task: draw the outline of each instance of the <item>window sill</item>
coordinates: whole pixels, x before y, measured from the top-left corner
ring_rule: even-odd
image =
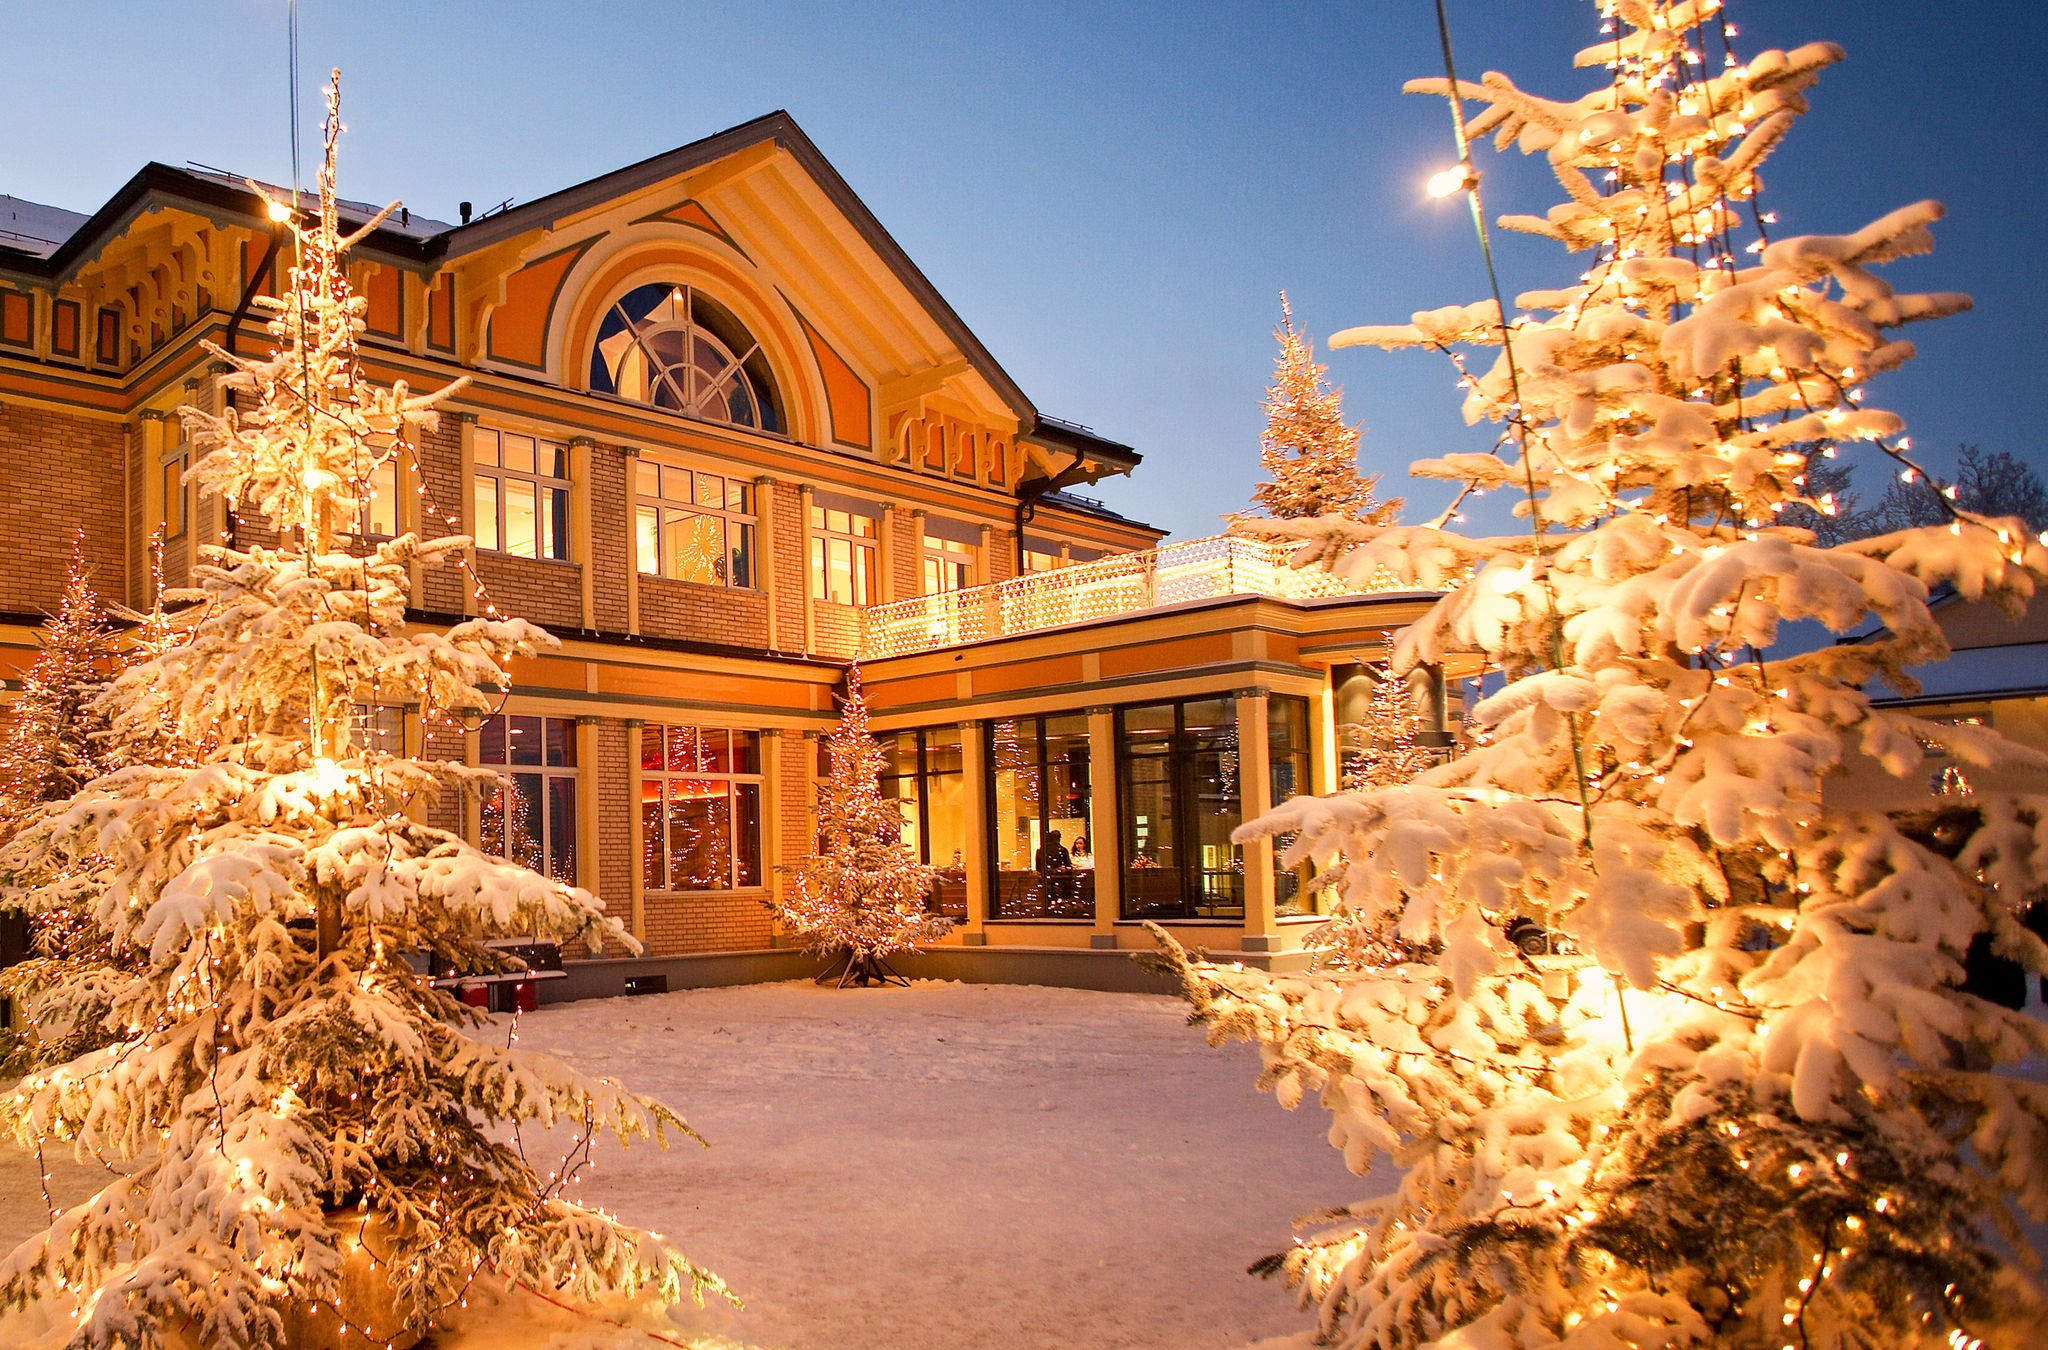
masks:
[[[1137,928],[1149,924],[1158,924],[1162,926],[1194,926],[1232,928],[1243,928],[1245,919],[1211,918],[1165,918],[1131,919],[1120,918],[1113,921],[1117,926]]]
[[[984,920],[985,925],[1018,925],[1080,927],[1092,927],[1095,922],[1093,918],[999,918],[991,916]]]
[[[640,570],[633,574],[639,579],[656,581],[703,591],[759,596],[766,593],[759,587],[693,582],[678,578],[668,578],[657,573]]]
[[[500,550],[479,548],[474,551],[481,558],[501,559],[529,563],[538,563],[556,567],[581,569],[582,563],[575,560],[538,557],[514,554]]]
[[[712,897],[719,898],[738,898],[760,900],[770,896],[770,891],[766,886],[752,886],[726,889],[680,890],[647,888],[642,891],[643,897],[671,899],[688,899]]]

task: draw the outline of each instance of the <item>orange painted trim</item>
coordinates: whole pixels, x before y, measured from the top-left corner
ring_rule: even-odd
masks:
[[[817,332],[798,311],[797,320],[817,362],[826,392],[834,443],[861,450],[870,450],[872,431],[872,394],[868,385],[832,345]]]
[[[451,356],[455,355],[455,278],[452,272],[445,271],[438,273],[428,292],[426,345],[431,349]]]
[[[404,312],[402,274],[394,267],[373,262],[368,264],[363,290],[367,303],[365,319],[366,330],[370,333],[400,340],[404,333]]]
[[[708,209],[695,199],[687,199],[674,206],[635,220],[630,224],[663,223],[680,224],[701,230],[712,235],[747,259],[751,264],[754,260],[711,214]]]
[[[628,247],[585,283],[570,307],[563,346],[564,390],[587,393],[589,358],[601,320],[627,278],[635,273],[668,265],[691,269],[715,281],[707,289],[746,324],[770,361],[790,424],[784,431],[793,441],[815,440],[815,429],[824,423],[824,410],[817,406],[810,381],[795,379],[805,344],[759,285],[717,257],[672,240],[654,240],[637,247]]]
[[[545,371],[547,338],[567,274],[599,238],[595,236],[532,261],[504,279],[505,299],[490,315],[485,346],[488,359],[537,371]]]
[[[1196,636],[1102,651],[1099,656],[1099,670],[1103,678],[1166,672],[1210,665],[1228,664],[1236,660],[1231,632]]]

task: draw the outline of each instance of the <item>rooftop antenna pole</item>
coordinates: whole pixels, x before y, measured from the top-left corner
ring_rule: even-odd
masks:
[[[298,41],[298,0],[287,0],[288,16],[288,84],[290,141],[293,195],[293,208],[297,210],[301,181],[301,169],[299,135],[299,64]]]

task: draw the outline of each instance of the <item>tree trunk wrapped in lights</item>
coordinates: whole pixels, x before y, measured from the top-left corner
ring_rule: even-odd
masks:
[[[633,944],[593,896],[492,857],[406,815],[415,797],[495,783],[488,771],[406,759],[362,742],[352,725],[357,707],[408,703],[436,721],[483,715],[507,684],[506,661],[552,643],[538,627],[491,612],[438,634],[405,627],[408,568],[460,560],[466,540],[401,537],[351,555],[343,547],[379,466],[410,449],[452,387],[424,396],[367,384],[355,359],[364,306],[347,284],[333,189],[338,83],[331,86],[317,218],[275,204],[296,245],[290,288],[272,307],[273,355],[258,361],[216,351],[253,408],[184,415],[202,457],[191,477],[225,500],[254,502],[286,540],[278,549],[202,549],[194,619],[167,650],[119,676],[108,701],[116,740],[174,734],[195,762],[132,764],[98,778],[29,820],[4,852],[10,902],[34,911],[82,905],[113,940],[147,953],[110,993],[104,1048],[30,1073],[0,1102],[15,1138],[133,1169],[0,1260],[0,1339],[10,1345],[267,1347],[410,1342],[453,1317],[473,1287],[525,1286],[587,1306],[614,1299],[635,1316],[723,1286],[662,1239],[573,1204],[523,1156],[520,1122],[656,1137],[688,1128],[664,1106],[554,1062],[467,1034],[480,1017],[415,974],[409,954],[463,970],[504,968],[485,938],[525,933]]]
[[[952,921],[927,912],[926,903],[938,869],[919,863],[903,837],[903,820],[897,803],[880,795],[879,780],[884,764],[883,750],[871,733],[857,664],[848,671],[848,691],[839,723],[829,736],[830,777],[818,785],[815,852],[786,868],[790,883],[774,910],[809,949],[835,958],[834,969],[820,977],[821,982],[837,972],[839,985],[902,982],[886,962],[889,955],[944,935]]]
[[[1273,1259],[1317,1310],[1320,1341],[1347,1347],[1878,1347],[2033,1343],[2043,1300],[2012,1249],[2036,1256],[2015,1215],[2048,1221],[2048,1087],[2015,1072],[2016,1061],[2048,1053],[2048,1026],[1960,988],[1973,939],[2041,971],[2048,951],[2012,914],[2045,881],[2048,799],[1979,794],[1902,815],[1836,808],[1821,791],[1857,752],[1916,782],[1928,743],[1970,766],[2048,769],[2048,760],[1981,727],[1946,725],[1872,705],[1870,681],[1913,692],[1909,669],[1948,655],[1928,600],[1937,585],[2017,613],[2048,574],[2048,551],[2019,522],[1951,506],[1943,523],[1824,547],[1780,513],[1833,506],[1806,491],[1806,447],[1822,441],[1919,477],[1897,416],[1862,405],[1862,383],[1912,354],[1896,329],[1968,307],[1965,296],[1895,294],[1872,267],[1929,249],[1938,205],[1913,204],[1846,236],[1772,237],[1754,199],[1760,168],[1840,50],[1824,43],[1736,62],[1716,0],[1635,0],[1604,6],[1608,34],[1578,58],[1613,77],[1571,102],[1531,96],[1502,75],[1408,86],[1483,104],[1471,131],[1547,155],[1569,198],[1546,214],[1501,222],[1589,255],[1576,282],[1523,293],[1506,331],[1492,301],[1339,334],[1332,344],[1498,352],[1465,376],[1467,417],[1503,426],[1496,452],[1423,461],[1417,474],[1519,495],[1528,534],[1470,539],[1435,523],[1372,531],[1325,520],[1293,523],[1304,557],[1446,593],[1395,645],[1395,671],[1475,652],[1509,679],[1474,711],[1483,742],[1414,783],[1282,804],[1238,837],[1295,835],[1285,860],[1315,862],[1349,918],[1429,955],[1364,970],[1276,977],[1170,956],[1213,1039],[1253,1039],[1265,1057],[1261,1083],[1290,1108],[1316,1090],[1354,1172],[1388,1154],[1399,1180]],[[1875,639],[1767,657],[1784,623],[1813,619],[1842,634],[1878,620]],[[1570,940],[1580,956],[1523,956],[1504,931],[1525,917]],[[1463,161],[1448,189],[1476,194],[1477,178]]]

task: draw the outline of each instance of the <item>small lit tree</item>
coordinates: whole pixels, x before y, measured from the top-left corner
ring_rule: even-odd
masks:
[[[1374,684],[1361,722],[1342,724],[1338,729],[1344,755],[1342,786],[1349,791],[1408,783],[1440,762],[1442,756],[1419,742],[1425,723],[1416,708],[1415,692],[1407,680],[1383,666],[1373,672]]]
[[[1264,399],[1268,425],[1261,442],[1261,463],[1270,479],[1254,487],[1254,504],[1274,519],[1298,519],[1335,515],[1370,525],[1389,524],[1399,513],[1402,501],[1381,502],[1375,494],[1379,475],[1361,475],[1358,460],[1361,430],[1344,422],[1341,390],[1324,384],[1325,367],[1313,359],[1313,339],[1294,328],[1290,304],[1282,294],[1283,323],[1274,333],[1279,346],[1274,379]]]
[[[1783,512],[1810,505],[1806,445],[1856,447],[1917,478],[1899,417],[1863,404],[1863,383],[1913,354],[1896,329],[1967,308],[1966,296],[1897,294],[1873,269],[1931,248],[1937,204],[1910,205],[1845,236],[1772,237],[1755,201],[1759,171],[1840,49],[1821,43],[1736,61],[1717,0],[1600,0],[1605,34],[1577,58],[1610,78],[1565,102],[1529,95],[1502,74],[1409,87],[1483,105],[1470,130],[1547,156],[1568,200],[1504,224],[1588,253],[1559,288],[1524,291],[1512,317],[1493,299],[1336,335],[1333,344],[1496,352],[1489,368],[1461,368],[1468,420],[1502,427],[1494,454],[1455,453],[1414,467],[1460,489],[1513,491],[1528,532],[1473,539],[1435,523],[1378,530],[1300,521],[1299,538],[1338,551],[1340,575],[1392,577],[1443,597],[1395,643],[1395,672],[1475,653],[1506,680],[1473,714],[1488,736],[1416,783],[1283,804],[1237,836],[1294,836],[1284,861],[1315,864],[1353,922],[1406,943],[1419,958],[1335,974],[1271,975],[1170,956],[1212,1038],[1253,1039],[1265,1058],[1260,1082],[1289,1107],[1316,1090],[1354,1172],[1384,1153],[1398,1170],[1390,1190],[1347,1209],[1275,1261],[1317,1311],[1319,1340],[1351,1349],[1714,1346],[1830,1350],[2038,1343],[2044,1303],[2031,1276],[2048,1207],[2048,1089],[2019,1067],[2048,1053],[2048,1024],[1964,992],[1973,943],[2048,971],[2048,950],[2012,913],[2048,879],[2048,798],[1979,793],[1893,814],[1852,808],[1823,794],[1856,752],[1913,779],[1929,743],[1972,765],[2048,770],[2048,759],[1978,726],[1940,724],[1873,702],[1871,682],[1917,690],[1909,670],[1948,655],[1928,598],[1937,585],[2017,613],[2048,575],[2048,552],[2024,522],[1945,502],[1942,522],[1825,547]],[[1802,619],[1875,637],[1797,654],[1771,653],[1782,626]],[[1523,954],[1507,937],[1518,918],[1565,938],[1577,955]],[[1459,121],[1461,163],[1434,183],[1484,215]]]
[[[508,684],[506,662],[551,642],[537,627],[494,613],[436,634],[405,625],[409,568],[459,559],[466,540],[400,537],[351,556],[337,530],[356,519],[379,467],[409,447],[453,386],[423,397],[366,382],[355,355],[365,307],[347,283],[334,187],[339,77],[330,89],[317,215],[274,203],[295,244],[290,286],[270,307],[274,353],[261,360],[213,349],[253,408],[183,415],[203,456],[191,477],[226,500],[254,502],[280,532],[279,548],[201,550],[198,614],[157,657],[118,676],[107,702],[116,738],[173,736],[190,761],[132,764],[97,778],[30,818],[1,856],[10,902],[35,912],[81,906],[114,943],[147,953],[78,999],[102,1004],[109,1043],[60,1066],[37,1068],[0,1098],[9,1131],[30,1148],[55,1143],[131,1169],[0,1260],[0,1304],[61,1327],[71,1347],[313,1347],[411,1341],[455,1316],[474,1283],[534,1286],[554,1297],[648,1312],[722,1286],[667,1242],[564,1199],[567,1164],[545,1177],[527,1162],[517,1131],[530,1120],[632,1137],[688,1128],[662,1105],[471,1032],[481,1015],[421,980],[409,958],[425,955],[437,969],[506,969],[485,938],[526,933],[633,944],[592,895],[492,857],[407,813],[414,797],[496,784],[492,771],[402,758],[357,738],[354,709],[404,701],[431,718],[480,716]],[[0,1341],[19,1344],[28,1330],[0,1316]]]
[[[23,677],[20,692],[8,707],[5,735],[0,740],[0,839],[7,836],[32,808],[67,797],[101,773],[108,763],[108,720],[98,700],[112,676],[117,658],[115,630],[91,582],[81,535],[76,538],[57,612],[38,630],[38,653]]]
[[[882,749],[871,733],[857,664],[849,669],[841,720],[829,736],[830,777],[818,785],[815,852],[786,867],[788,886],[774,910],[809,949],[835,957],[834,966],[819,977],[821,983],[837,974],[840,985],[903,982],[886,961],[890,955],[944,935],[952,921],[927,912],[926,902],[938,869],[919,863],[903,838],[903,819],[896,803],[882,796],[878,781],[885,762]]]

